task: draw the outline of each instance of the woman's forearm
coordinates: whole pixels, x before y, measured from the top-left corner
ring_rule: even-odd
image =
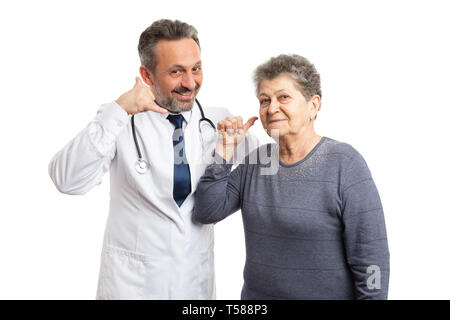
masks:
[[[240,166],[231,172],[232,164],[219,164],[215,163],[208,166],[197,187],[193,219],[204,224],[214,223],[223,219],[236,211],[240,208],[240,175],[242,168]]]

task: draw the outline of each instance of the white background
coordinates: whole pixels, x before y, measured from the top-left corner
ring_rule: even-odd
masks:
[[[1,108],[0,143],[0,299],[91,299],[95,297],[103,234],[108,211],[109,177],[85,196],[61,195],[52,184],[46,167],[54,154],[88,124],[101,103],[112,101],[132,86],[139,67],[137,44],[140,33],[155,20],[161,18],[182,19],[198,28],[202,51],[204,82],[199,97],[203,105],[226,107],[246,118],[257,114],[258,107],[250,74],[257,65],[280,53],[296,53],[306,57],[315,64],[322,77],[323,104],[316,123],[317,133],[351,144],[365,157],[381,195],[385,213],[391,257],[390,299],[450,299],[450,265],[449,168],[449,102],[448,95],[450,64],[448,1],[152,1],[2,1],[0,5],[0,104]],[[216,225],[216,254],[217,298],[222,299],[239,299],[245,255],[241,216],[237,213]],[[263,140],[267,138],[258,121],[251,130]]]

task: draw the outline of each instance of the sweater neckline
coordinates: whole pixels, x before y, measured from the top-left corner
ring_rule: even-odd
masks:
[[[302,163],[312,156],[319,147],[326,139],[325,135],[324,137],[323,135],[322,137],[312,150],[302,159],[292,164],[287,164],[280,160],[279,161],[280,165],[286,168],[290,168],[298,165]]]

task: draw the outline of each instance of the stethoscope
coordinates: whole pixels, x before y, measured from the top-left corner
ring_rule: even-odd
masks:
[[[134,114],[131,119],[131,123],[133,136],[134,141],[138,155],[138,159],[135,166],[137,172],[141,174],[144,174],[147,170],[149,166],[147,162],[143,159],[142,155],[136,135],[136,132],[134,122]],[[201,137],[202,135],[202,123],[211,126],[216,132],[216,127],[212,121],[210,119],[206,118],[203,110],[201,106],[201,105],[197,99],[195,99],[196,104],[197,104],[201,114],[201,118],[199,120],[199,130]]]

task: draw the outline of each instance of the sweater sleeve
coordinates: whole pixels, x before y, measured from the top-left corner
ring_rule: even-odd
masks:
[[[389,279],[389,253],[385,223],[382,205],[377,189],[364,159],[357,153],[349,162],[349,166],[345,172],[341,188],[342,206],[342,217],[344,225],[344,239],[347,261],[353,276],[356,299],[387,299]]]
[[[209,165],[206,169],[204,174],[201,178],[197,187],[196,193],[196,197],[193,215],[193,219],[198,222],[205,224],[215,223],[225,218],[240,209],[240,184],[243,167],[245,165],[241,164],[232,171],[232,164],[228,163],[216,154],[214,163]]]

